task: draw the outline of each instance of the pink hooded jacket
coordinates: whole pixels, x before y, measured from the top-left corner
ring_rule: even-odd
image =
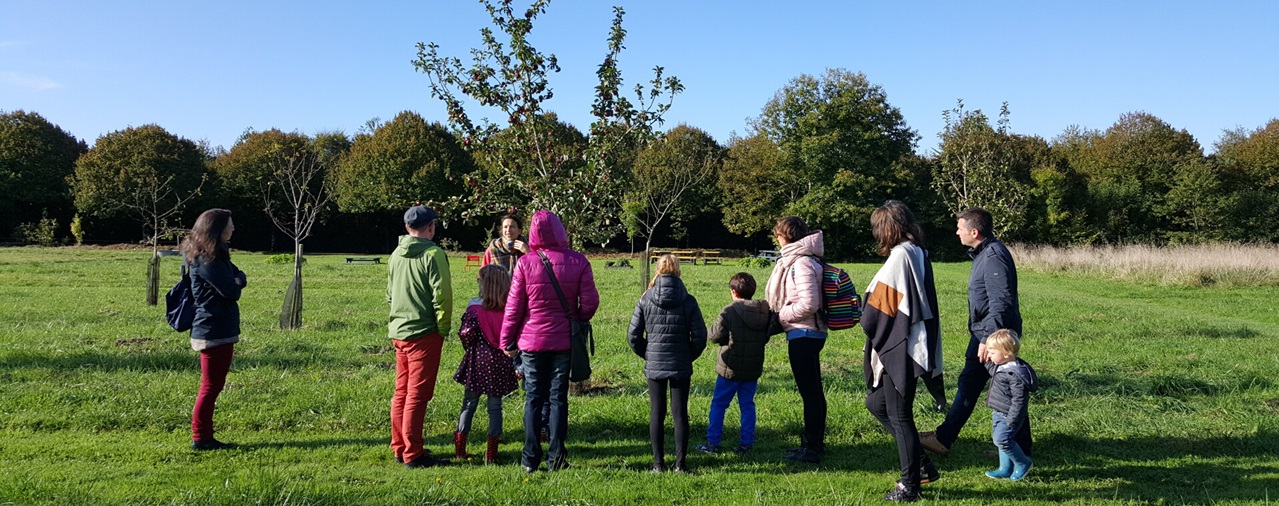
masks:
[[[820,257],[824,255],[823,233],[819,230],[781,248],[781,254],[767,283],[765,292],[770,308],[778,313],[780,321],[784,330],[804,329],[824,332],[828,332],[828,327],[817,314],[822,307],[822,298],[821,287],[822,265],[810,256]]]
[[[535,213],[530,222],[529,233],[530,253],[522,256],[516,262],[501,331],[501,347],[506,350],[517,349],[528,352],[565,351],[570,350],[570,323],[538,253],[544,253],[552,265],[553,270],[574,317],[581,322],[590,321],[599,307],[599,295],[594,282],[592,269],[584,255],[570,249],[566,231],[558,217],[550,211],[543,210]]]

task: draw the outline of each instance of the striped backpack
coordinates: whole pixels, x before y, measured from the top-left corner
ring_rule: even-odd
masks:
[[[846,271],[835,266],[826,263],[814,257],[822,265],[822,278],[821,283],[823,307],[819,315],[825,319],[830,330],[839,330],[851,328],[858,324],[861,316],[861,297]]]

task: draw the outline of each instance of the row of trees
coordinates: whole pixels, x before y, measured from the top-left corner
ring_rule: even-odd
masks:
[[[438,207],[453,229],[476,229],[476,238],[504,211],[549,208],[560,214],[578,246],[621,240],[697,242],[686,231],[717,228],[767,245],[766,233],[779,215],[797,215],[828,232],[828,251],[837,258],[869,256],[873,245],[865,226],[870,212],[889,197],[909,202],[937,235],[948,236],[954,212],[977,205],[991,210],[1005,240],[1052,244],[1279,240],[1279,119],[1257,129],[1225,132],[1210,157],[1190,134],[1146,113],[1127,113],[1105,131],[1071,128],[1052,140],[1011,132],[1007,105],[993,118],[960,102],[946,113],[938,151],[916,154],[917,136],[883,90],[862,74],[841,69],[797,77],[781,89],[749,123],[748,134],[721,144],[693,125],[661,130],[662,118],[684,86],[655,66],[651,79],[626,91],[618,64],[626,34],[618,7],[597,72],[592,124],[584,133],[543,107],[554,94],[549,81],[559,69],[554,56],[535,49],[528,40],[536,18],[547,10],[544,0],[518,12],[508,2],[484,4],[493,18],[467,66],[433,44],[419,44],[415,64],[448,112],[446,125],[407,111],[386,122],[371,120],[352,138],[336,131],[315,134],[248,129],[228,151],[180,138],[153,124],[102,135],[92,148],[33,112],[0,113],[0,230],[29,229],[36,220],[69,220],[76,211],[92,220],[90,230],[128,216],[153,246],[204,207],[227,207],[236,212],[238,236],[290,238],[295,252],[295,277],[280,323],[292,327],[301,322],[283,314],[301,304],[302,243],[323,223],[343,222],[347,229],[373,228],[393,238],[395,213],[418,201]],[[340,249],[364,249],[347,241]]]

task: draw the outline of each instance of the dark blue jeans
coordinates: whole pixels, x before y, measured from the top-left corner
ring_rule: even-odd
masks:
[[[957,391],[950,409],[943,423],[937,427],[936,434],[937,440],[949,449],[958,438],[959,433],[970,417],[982,392],[986,389],[990,376],[985,364],[979,362],[977,353],[980,342],[976,337],[972,337],[965,356],[965,365],[957,380]],[[1029,420],[1026,420],[1024,431],[1019,431],[1015,439],[1017,443],[1028,456],[1032,454],[1032,444]]]
[[[545,425],[549,425],[549,447],[547,451],[548,470],[558,470],[566,464],[567,452],[565,445],[568,429],[568,408],[567,404],[571,351],[556,352],[522,352],[523,364],[525,368],[526,398],[524,413],[525,443],[522,455],[522,465],[530,467],[539,467],[543,454],[538,434]],[[549,403],[550,409],[549,420],[545,421],[541,415],[542,408]]]

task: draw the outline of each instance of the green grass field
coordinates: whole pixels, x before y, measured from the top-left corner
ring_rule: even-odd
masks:
[[[760,411],[756,454],[689,457],[695,475],[651,475],[643,363],[625,346],[625,327],[640,291],[637,271],[595,268],[603,305],[594,321],[598,347],[592,391],[570,397],[570,460],[574,467],[566,472],[525,475],[517,465],[520,442],[502,445],[503,466],[470,462],[439,469],[409,470],[391,462],[387,415],[394,361],[385,332],[385,266],[343,264],[340,256],[311,256],[306,267],[304,329],[290,333],[274,328],[292,266],[264,264],[265,255],[240,252],[234,258],[251,280],[242,301],[243,337],[215,418],[219,438],[241,445],[232,451],[190,452],[190,414],[199,378],[198,361],[186,338],[165,326],[162,308],[143,305],[147,251],[4,248],[0,258],[0,503],[25,504],[684,504],[879,504],[896,477],[896,447],[863,407],[860,328],[833,334],[823,354],[829,414],[828,457],[820,466],[791,465],[780,458],[782,450],[796,445],[802,415],[786,361],[784,340],[773,342],[757,400]],[[1021,484],[986,479],[981,471],[992,468],[989,411],[979,407],[950,457],[936,459],[943,480],[924,487],[923,499],[959,504],[1037,503],[1196,504],[1267,503],[1279,493],[1279,287],[1187,288],[1134,284],[1073,275],[1021,272],[1021,296],[1026,325],[1023,355],[1038,371],[1044,388],[1031,400],[1037,449],[1034,472]],[[964,354],[968,263],[937,264],[950,392]],[[462,352],[455,336],[450,336],[427,421],[427,447],[448,455],[462,390],[451,378]],[[735,266],[686,266],[684,278],[709,316],[728,301],[727,281]],[[695,366],[691,411],[693,444],[702,439],[715,375],[709,352]],[[453,264],[457,313],[476,291],[474,275],[458,257]],[[522,401],[514,395],[506,400],[507,440],[521,440]],[[845,265],[861,289],[879,265]],[[942,419],[920,402],[916,410],[921,429],[929,430]],[[162,267],[165,288],[177,277],[178,261],[168,257]],[[736,444],[736,411],[730,407],[724,443]],[[479,413],[472,439],[482,439],[486,418]],[[762,286],[768,270],[757,271]]]

